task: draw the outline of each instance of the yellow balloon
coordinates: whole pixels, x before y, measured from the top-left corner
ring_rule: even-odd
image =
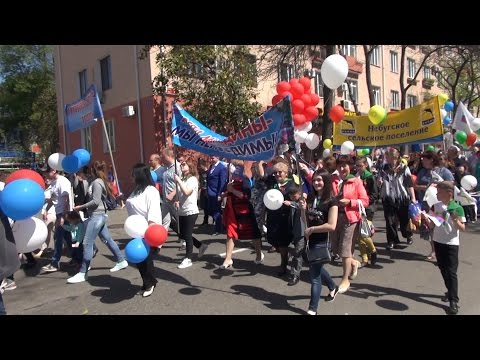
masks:
[[[447,94],[443,93],[442,93],[438,95],[439,103],[440,106],[445,104],[448,100],[449,98]]]
[[[332,143],[331,139],[325,139],[323,142],[323,148],[326,149],[332,147]]]
[[[370,108],[368,115],[369,120],[375,125],[378,125],[385,119],[386,115],[386,110],[382,107],[379,105],[375,105]]]

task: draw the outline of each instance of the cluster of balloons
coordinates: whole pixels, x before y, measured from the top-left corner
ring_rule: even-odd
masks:
[[[86,150],[81,148],[74,151],[71,155],[67,155],[60,153],[54,153],[49,156],[48,161],[48,165],[53,169],[60,171],[64,171],[68,173],[73,173],[77,172],[84,166],[88,165],[91,157],[89,152]]]
[[[125,220],[124,229],[127,234],[133,238],[127,245],[125,248],[125,254],[128,261],[135,264],[144,261],[148,256],[151,246],[157,247],[165,243],[168,235],[166,228],[164,226],[157,224],[148,225],[147,219],[140,215],[131,215]]]

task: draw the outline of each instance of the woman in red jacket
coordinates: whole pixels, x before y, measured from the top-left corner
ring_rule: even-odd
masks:
[[[339,254],[342,259],[343,271],[342,279],[339,285],[339,293],[343,293],[347,291],[350,285],[349,279],[355,279],[360,263],[353,258],[354,246],[359,234],[359,229],[358,225],[361,219],[359,211],[358,202],[360,200],[366,209],[369,204],[369,199],[363,184],[362,180],[354,176],[351,172],[354,164],[352,160],[349,156],[341,156],[337,161],[337,170],[341,180],[337,197],[339,202],[338,217],[336,229],[332,234],[332,253]]]

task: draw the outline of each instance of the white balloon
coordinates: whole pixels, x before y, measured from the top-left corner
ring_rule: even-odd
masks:
[[[309,132],[312,130],[312,125],[311,121],[306,123],[305,123],[302,125],[298,127],[299,132],[300,131],[304,131],[308,133]]]
[[[265,194],[263,198],[264,203],[267,208],[271,210],[275,210],[279,209],[282,205],[284,201],[284,198],[282,193],[277,189],[269,189]]]
[[[474,119],[470,122],[470,126],[472,130],[472,131],[477,132],[475,131],[480,130],[480,118],[476,118]]]
[[[320,140],[317,134],[313,133],[309,133],[307,137],[305,142],[307,147],[312,150],[318,147]]]
[[[2,191],[4,189],[5,185],[5,183],[0,181],[0,191]]]
[[[470,191],[476,188],[477,184],[477,180],[474,176],[470,175],[465,175],[461,180],[461,185],[465,190]]]
[[[15,222],[12,227],[12,231],[15,239],[15,244],[19,253],[24,253],[31,252],[37,249],[39,249],[46,239],[48,234],[48,230],[46,224],[41,220],[35,217],[34,217],[23,220],[20,220]]]
[[[63,171],[62,162],[65,157],[65,155],[61,153],[54,153],[50,155],[48,159],[48,164],[51,168],[56,170],[59,171]]]
[[[323,158],[327,158],[326,157],[330,156],[331,152],[331,150],[329,149],[324,149],[322,156]]]
[[[323,63],[321,67],[321,77],[323,82],[331,89],[336,89],[340,87],[345,80],[348,74],[348,64],[345,58],[338,54],[334,54],[327,57]]]
[[[308,135],[309,134],[305,131],[295,131],[294,136],[295,141],[298,143],[304,143]]]
[[[447,115],[447,111],[444,109],[440,109],[441,119],[443,120]]]
[[[142,216],[137,214],[138,215],[132,215],[130,216],[125,220],[124,229],[127,234],[133,238],[143,238],[146,231],[148,227],[148,223],[146,219]]]
[[[350,141],[345,141],[341,146],[341,154],[343,155],[347,155],[351,154],[351,153],[354,149],[355,148],[353,143]]]

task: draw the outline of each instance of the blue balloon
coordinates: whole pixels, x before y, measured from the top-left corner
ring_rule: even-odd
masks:
[[[450,125],[451,121],[452,122],[451,118],[448,117],[448,116],[445,116],[444,120],[443,118],[443,125],[447,126]]]
[[[136,264],[141,262],[145,260],[149,254],[150,248],[144,239],[138,238],[134,238],[129,242],[125,248],[125,254],[128,262]]]
[[[452,111],[454,108],[454,103],[451,101],[447,101],[444,105],[444,109],[448,112]]]
[[[62,167],[66,173],[74,173],[78,171],[82,167],[80,159],[76,156],[72,155],[67,155],[62,161]]]
[[[42,208],[45,201],[44,191],[36,182],[28,179],[20,179],[12,182],[5,186],[4,190],[1,192],[0,205],[5,214],[12,219],[17,220],[23,220],[31,217],[37,214]]]
[[[158,177],[155,171],[151,170],[150,169],[151,176],[153,180],[153,182],[157,182],[158,181]]]
[[[73,155],[80,159],[81,167],[88,165],[88,164],[90,161],[91,157],[90,153],[86,150],[82,148],[76,150],[71,154]]]

